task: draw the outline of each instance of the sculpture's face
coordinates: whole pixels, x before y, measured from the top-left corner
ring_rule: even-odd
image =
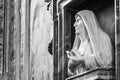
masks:
[[[80,33],[78,34],[83,35],[85,32],[84,22],[82,20],[80,16],[79,15],[76,19],[75,23],[74,24],[75,29],[75,33]]]

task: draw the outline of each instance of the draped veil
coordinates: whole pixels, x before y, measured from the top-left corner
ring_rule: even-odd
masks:
[[[52,15],[51,17],[49,10],[48,12],[47,7],[48,3],[44,2],[44,0],[34,0],[31,2],[31,6],[33,6],[31,11],[34,11],[32,12],[31,13],[31,66],[33,67],[31,67],[33,71],[33,76],[35,80],[53,80],[53,56],[49,53],[48,48],[48,46],[51,41],[53,37],[53,33],[51,32],[51,28],[53,31],[52,22]],[[36,3],[35,4],[34,6],[32,2]]]
[[[79,15],[81,17],[85,25],[85,27],[87,31],[90,41],[91,47],[93,51],[93,54],[92,54],[95,59],[95,62],[100,66],[98,67],[105,66],[111,66],[112,64],[112,47],[110,38],[107,33],[104,32],[101,28],[96,18],[96,17],[92,11],[88,10],[85,10],[78,12],[75,16],[76,19]],[[80,40],[78,39],[78,35],[76,35],[73,46],[73,49],[77,49],[78,47],[79,42],[80,44]],[[85,64],[89,67],[90,64],[92,64],[92,62],[90,62],[89,58],[86,62],[85,60]],[[97,67],[96,65],[95,67]]]

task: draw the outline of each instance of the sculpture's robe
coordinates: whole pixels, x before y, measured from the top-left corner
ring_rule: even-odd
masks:
[[[82,56],[82,60],[78,65],[76,61],[76,66],[75,64],[75,60],[74,62],[70,59],[68,62],[68,74],[72,75],[74,74],[78,74],[85,71],[93,68],[100,67],[111,66],[112,64],[112,48],[111,41],[107,33],[106,33],[101,29],[93,12],[88,10],[84,10],[79,12],[74,16],[76,17],[80,16],[82,19],[85,25],[85,28],[87,31],[89,38],[88,44],[86,48],[85,47],[82,54],[80,53],[76,54],[80,56],[80,59]],[[73,49],[75,50],[79,50],[77,49],[79,48],[81,43],[79,38],[78,37],[77,33],[74,41]],[[73,63],[74,65],[74,66],[72,65]]]
[[[52,23],[52,15],[51,17],[49,10],[48,12],[47,7],[48,3],[43,2],[39,0],[37,0],[36,4],[35,5],[34,7],[34,3],[33,3],[31,2],[32,5],[31,6],[33,5],[33,7],[30,7],[33,9],[31,13],[31,66],[33,74],[34,80],[53,80],[53,56],[49,53],[48,48],[48,46],[51,41],[53,36],[52,37],[53,33],[51,31],[53,30]],[[34,2],[34,0],[32,1]]]

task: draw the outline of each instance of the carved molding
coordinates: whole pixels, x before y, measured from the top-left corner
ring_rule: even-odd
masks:
[[[72,80],[76,79],[83,80],[115,80],[114,69],[115,68],[109,67],[100,67],[96,68],[93,68],[93,69],[80,74],[75,75],[68,78],[65,80]],[[106,76],[107,76],[107,77],[106,78]]]
[[[3,78],[3,80],[6,79],[13,80],[14,76],[13,77],[14,73],[14,57],[13,42],[14,44],[13,39],[13,34],[14,30],[13,29],[14,25],[13,27],[14,21],[14,12],[13,14],[14,8],[14,0],[10,1],[6,0],[0,0],[0,76],[1,74],[3,75],[1,76],[0,77],[0,80]]]
[[[54,39],[54,46],[55,44],[54,49],[56,49],[54,53],[55,55],[54,54],[55,58],[54,56],[55,63],[54,61],[55,65],[55,67],[57,66],[57,68],[55,68],[53,69],[58,73],[53,72],[55,73],[55,75],[54,80],[64,80],[66,76],[65,73],[66,75],[65,67],[62,67],[65,65],[66,59],[64,58],[65,56],[65,50],[64,50],[66,46],[67,43],[64,43],[66,39],[65,38],[67,37],[64,36],[65,32],[64,30],[65,26],[64,28],[64,21],[65,23],[64,18],[64,6],[66,5],[71,1],[73,0],[57,0],[56,5],[58,5],[54,8],[56,8],[56,13],[53,15],[55,15],[54,18],[54,26],[55,24],[54,29],[55,30],[54,33],[55,34],[54,37],[58,39]]]
[[[4,22],[4,0],[0,0],[0,74],[2,74],[3,66],[3,35],[4,33],[3,34],[4,28],[4,24],[3,26]]]
[[[9,5],[8,10],[9,8],[9,17],[8,15],[9,19],[9,43],[8,47],[9,45],[8,59],[8,66],[9,64],[8,68],[8,72],[9,76],[8,74],[9,80],[14,80],[15,74],[14,75],[15,69],[15,58],[14,47],[14,0],[13,0],[8,3]],[[11,14],[12,12],[13,14]]]

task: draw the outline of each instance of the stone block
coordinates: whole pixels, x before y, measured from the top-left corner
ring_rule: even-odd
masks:
[[[114,68],[110,67],[97,67],[99,68],[95,68],[84,72],[80,74],[75,75],[67,78],[66,80],[115,80],[115,72]]]

